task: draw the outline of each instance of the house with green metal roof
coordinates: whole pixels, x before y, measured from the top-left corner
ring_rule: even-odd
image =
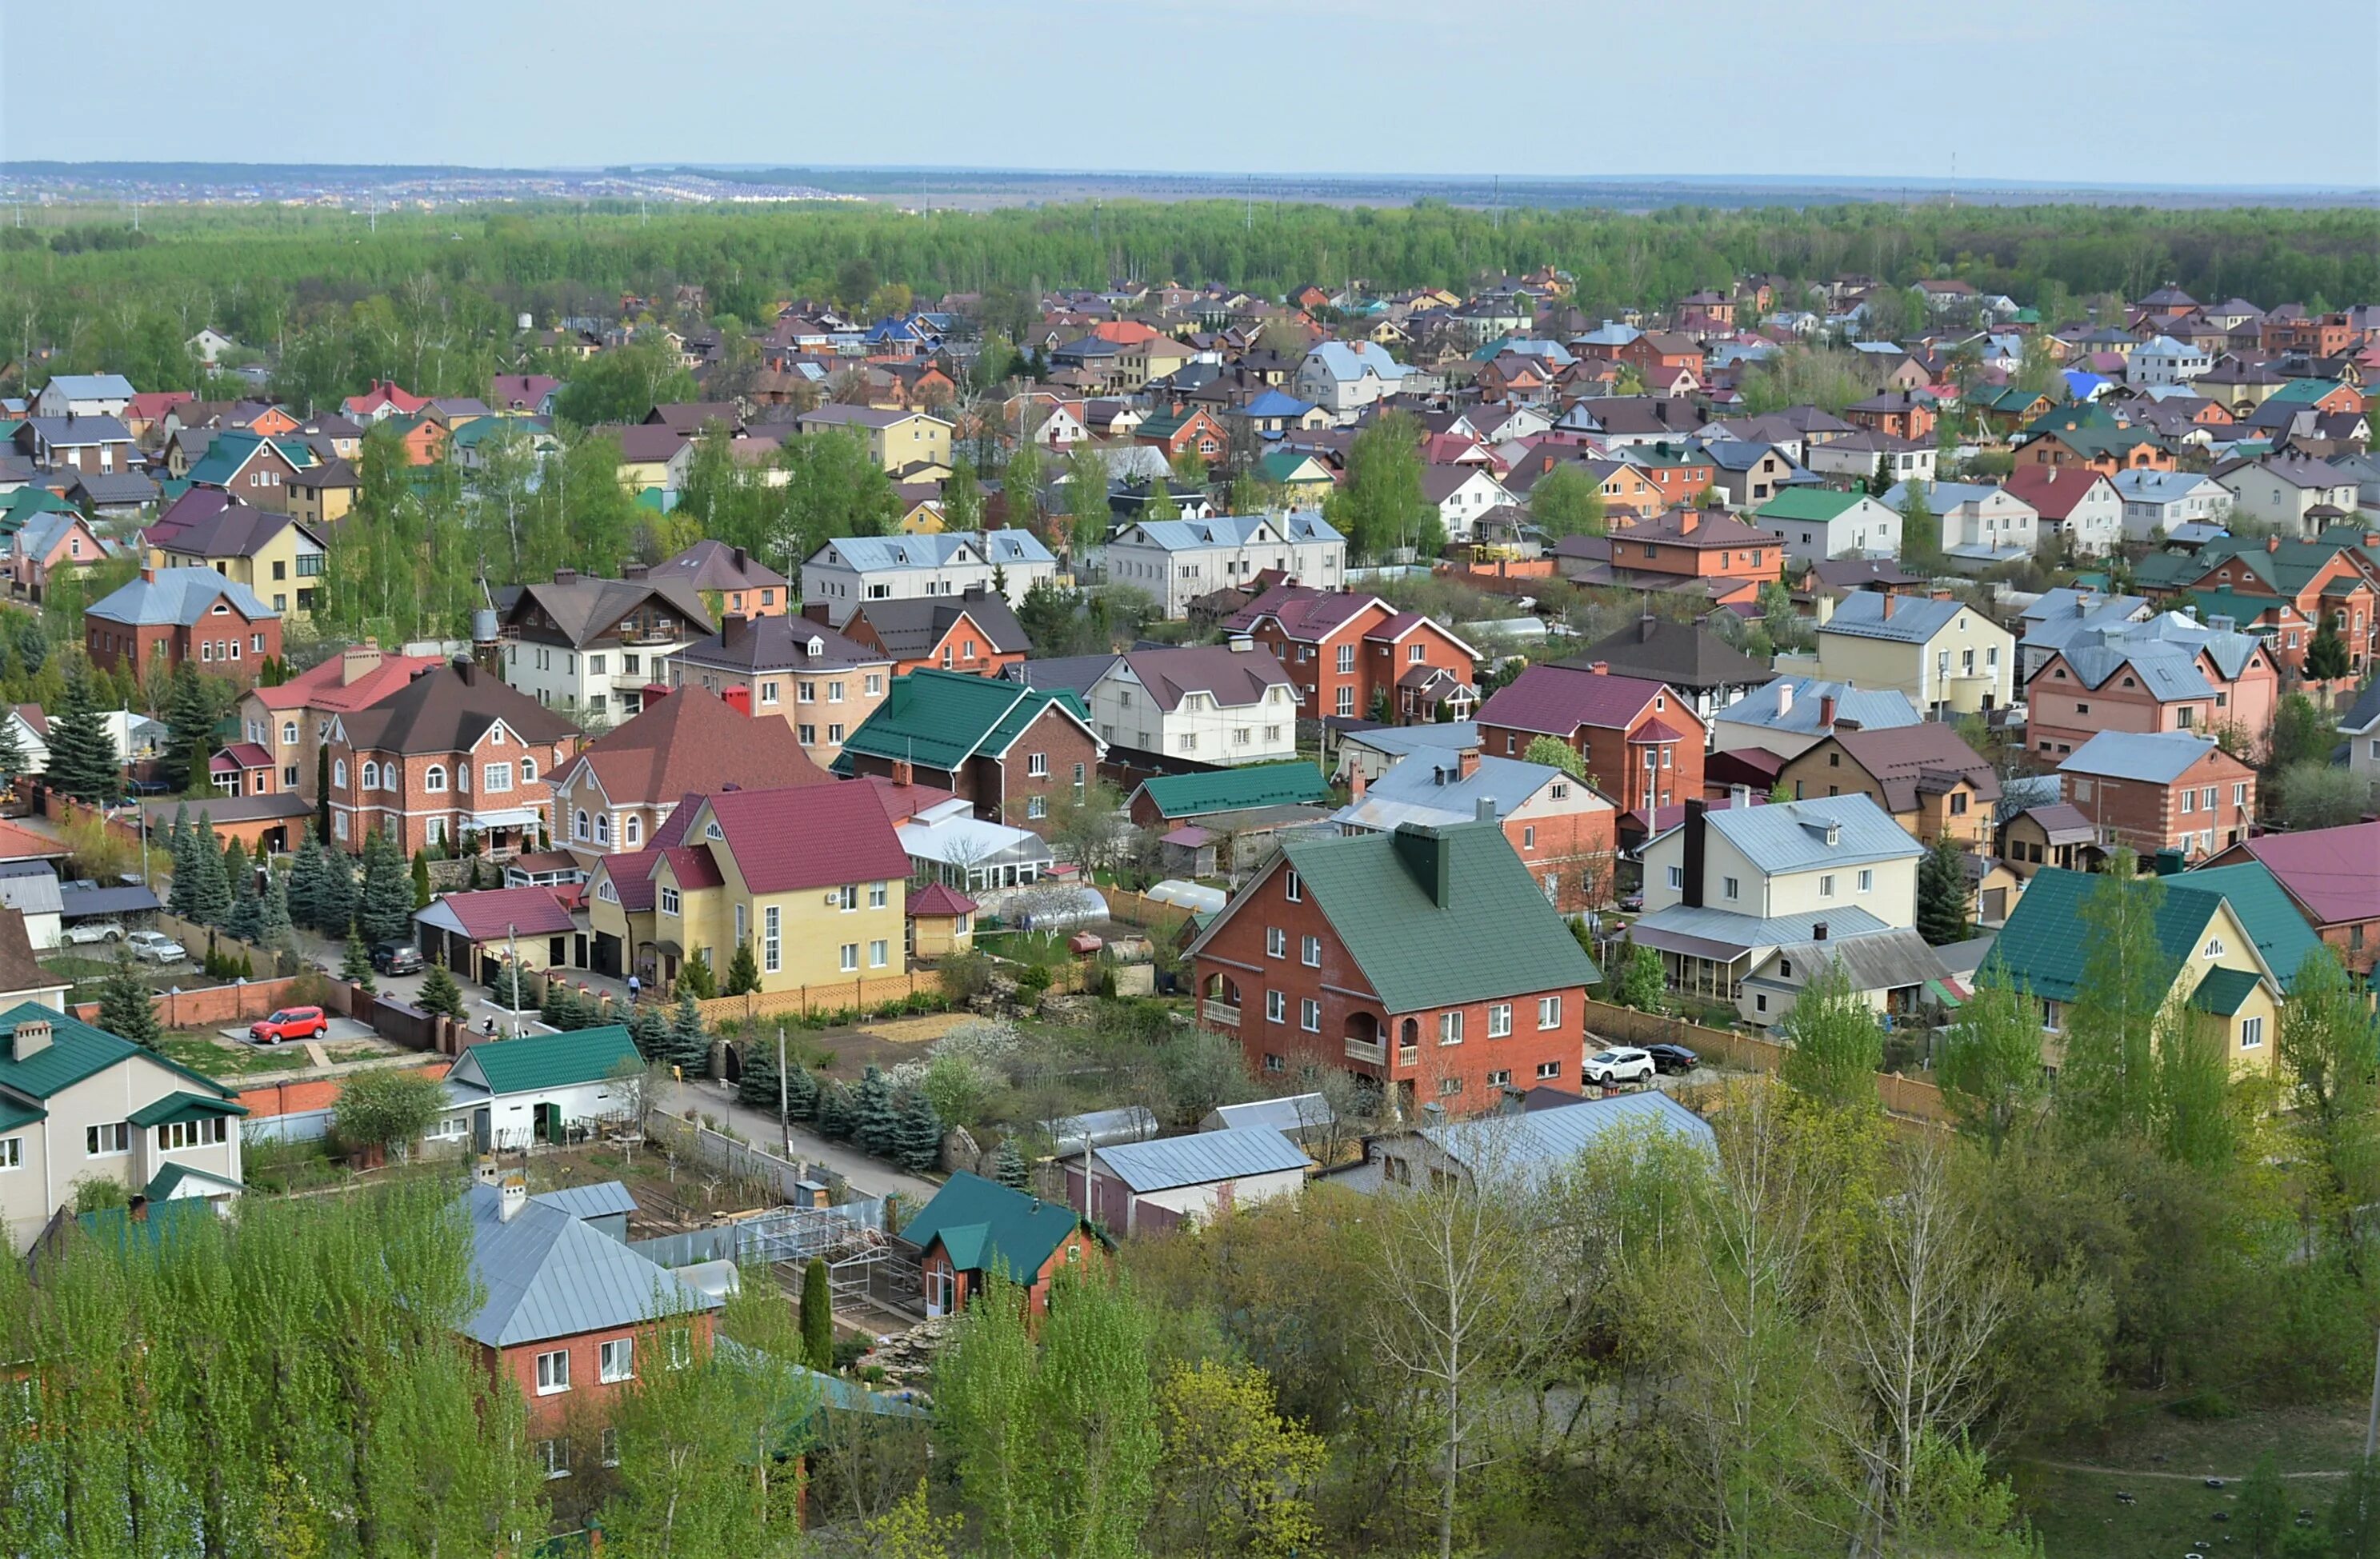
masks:
[[[1292,837],[1204,928],[1187,951],[1199,989],[1201,1024],[1237,1038],[1251,1071],[1265,1078],[1294,1076],[1309,1066],[1347,1072],[1382,1094],[1384,1106],[1408,1120],[1427,1105],[1450,1114],[1475,1114],[1539,1083],[1573,1087],[1584,1038],[1584,993],[1602,978],[1493,816],[1450,826],[1402,825],[1384,833]]]
[[[1081,695],[1072,688],[1038,688],[1008,680],[926,668],[892,679],[884,701],[844,739],[832,768],[841,776],[881,776],[896,782],[936,785],[969,801],[978,817],[1042,832],[1056,800],[1084,795],[1106,750]]]
[[[1790,559],[1804,563],[1823,562],[1847,554],[1873,558],[1897,558],[1902,542],[1902,514],[1864,493],[1812,486],[1789,487],[1748,516],[1748,524],[1779,537]]]
[[[900,1239],[917,1249],[928,1317],[956,1314],[996,1271],[1026,1289],[1032,1311],[1046,1311],[1050,1287],[1063,1270],[1080,1271],[1099,1259],[1111,1242],[1084,1215],[1066,1206],[962,1170],[954,1174],[900,1231]],[[1070,1169],[1070,1179],[1079,1185],[1081,1169]]]
[[[0,1210],[16,1251],[22,1252],[76,1200],[78,1181],[93,1178],[114,1181],[133,1200],[226,1200],[242,1189],[240,1120],[248,1113],[228,1088],[172,1060],[41,1003],[27,1001],[0,1013]]]
[[[246,431],[219,432],[202,458],[187,473],[191,485],[219,488],[258,506],[278,509],[285,505],[288,477],[320,464],[321,458],[311,446],[298,438],[274,438]]]
[[[1251,765],[1219,770],[1157,776],[1143,781],[1128,798],[1128,809],[1135,823],[1142,827],[1173,826],[1191,819],[1285,806],[1309,807],[1322,805],[1330,797],[1329,787],[1317,765],[1299,760],[1281,763]]]
[[[624,1121],[631,1107],[630,1094],[618,1074],[643,1062],[624,1024],[484,1042],[468,1047],[444,1078],[452,1111],[468,1116],[475,1152],[525,1151],[536,1143],[565,1144],[585,1140],[612,1123]]]
[[[2238,1070],[2267,1070],[2274,1065],[2281,998],[2313,936],[2270,876],[2259,866],[2264,881],[2255,881],[2249,867],[2225,867],[2136,881],[2125,889],[2159,895],[2153,924],[2168,1004],[2199,1013]],[[1985,971],[2000,970],[2039,1003],[2043,1016],[2045,1065],[2058,1066],[2062,1058],[2070,1009],[2089,975],[2093,938],[2085,911],[2093,893],[2116,890],[2116,878],[2051,867],[2035,872],[1987,958]],[[2277,973],[2273,958],[2288,961],[2289,976]]]

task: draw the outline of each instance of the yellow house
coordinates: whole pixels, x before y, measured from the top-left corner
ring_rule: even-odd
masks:
[[[278,612],[300,618],[310,616],[321,586],[326,552],[322,540],[311,528],[290,514],[234,502],[210,516],[184,527],[149,548],[149,567],[204,567],[244,586]]]
[[[360,481],[352,462],[340,457],[292,474],[286,487],[288,511],[295,520],[316,532],[345,518],[353,508]]]
[[[589,885],[588,900],[594,942],[590,961],[599,972],[629,973],[666,987],[690,961],[702,959],[723,986],[740,945],[751,944],[762,993],[844,985],[906,974],[908,964],[905,925],[907,860],[876,785],[847,783],[720,792],[677,809],[653,848],[601,857]]]
[[[1869,591],[1849,593],[1818,627],[1815,674],[1865,689],[1898,689],[1925,714],[1970,713],[2006,706],[2012,698],[2017,655],[2015,637],[1983,612],[1957,598],[1900,597]]]
[[[1165,335],[1157,335],[1123,346],[1118,355],[1118,368],[1126,387],[1136,390],[1146,386],[1152,381],[1171,375],[1196,359],[1196,350],[1184,343]]]
[[[834,404],[802,414],[795,423],[799,431],[811,432],[837,429],[849,429],[865,438],[870,456],[887,472],[906,480],[942,480],[950,475],[953,424],[920,411],[880,408]]]

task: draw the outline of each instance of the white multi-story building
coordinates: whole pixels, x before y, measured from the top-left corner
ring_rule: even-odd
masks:
[[[2233,497],[2223,486],[2203,473],[2126,470],[2112,480],[2122,503],[2122,528],[2127,540],[2146,540],[2159,528],[2170,537],[2180,526],[2192,524],[2222,525],[2228,514]]]
[[[1369,405],[1400,393],[1409,369],[1393,358],[1384,347],[1367,341],[1349,343],[1330,341],[1318,344],[1303,359],[1292,388],[1296,395],[1328,412],[1340,426],[1350,424]]]
[[[681,580],[646,578],[641,564],[631,564],[625,579],[609,580],[557,569],[552,581],[508,588],[499,599],[503,678],[507,684],[564,713],[615,722],[641,712],[646,686],[669,683],[668,662],[678,651],[717,632],[693,586]]]
[[[826,606],[832,626],[840,627],[867,601],[959,596],[973,586],[990,590],[998,583],[1012,608],[1018,606],[1034,584],[1056,579],[1057,559],[1028,531],[1013,528],[994,531],[832,538],[804,562],[800,574],[804,607]]]
[[[1156,598],[1165,617],[1183,618],[1195,598],[1226,587],[1245,587],[1260,573],[1277,570],[1302,585],[1334,591],[1344,582],[1346,539],[1315,510],[1298,510],[1281,514],[1223,515],[1197,521],[1139,521],[1129,526],[1105,548],[1110,583],[1132,586]]]
[[[1945,559],[1961,572],[1979,573],[1998,564],[2020,561],[2034,554],[2039,534],[2039,514],[2021,499],[1997,485],[1940,482],[1925,487],[1926,502],[1939,521]],[[1895,484],[1878,501],[1898,513],[1906,502],[1907,484]]]
[[[1200,646],[1135,651],[1120,655],[1088,688],[1085,697],[1101,738],[1111,744],[1200,763],[1232,765],[1283,762],[1295,759],[1299,691],[1277,659],[1252,640],[1240,637],[1224,646]]]
[[[2125,378],[2133,386],[2184,385],[2210,370],[2214,363],[2211,355],[2203,348],[2160,334],[2136,347],[2126,360]]]

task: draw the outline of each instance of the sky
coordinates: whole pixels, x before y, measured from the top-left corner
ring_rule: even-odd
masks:
[[[1564,0],[1516,9],[1453,0],[427,0],[200,20],[185,0],[0,1],[0,161],[214,161],[551,167],[668,162],[1171,171],[1938,178],[1960,178],[2046,184],[2380,187],[2380,5],[2372,0],[2290,0],[2267,11],[2209,0]]]

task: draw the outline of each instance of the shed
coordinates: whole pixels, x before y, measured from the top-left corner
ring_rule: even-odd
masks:
[[[911,956],[929,960],[972,949],[974,919],[978,907],[975,900],[940,882],[909,893],[905,910],[909,925]]]
[[[1062,1267],[1084,1265],[1105,1241],[1075,1210],[961,1170],[953,1174],[901,1232],[901,1239],[918,1249],[928,1317],[952,1315],[962,1310],[990,1275],[997,1270],[1026,1287],[1032,1310],[1046,1310],[1050,1284]]]
[[[444,1079],[454,1106],[470,1116],[474,1151],[524,1151],[538,1143],[563,1144],[584,1139],[596,1127],[624,1115],[627,1100],[612,1074],[625,1064],[643,1065],[625,1025],[613,1025],[478,1044],[468,1048]]]
[[[495,985],[501,967],[516,947],[525,970],[584,964],[572,954],[584,938],[571,912],[564,906],[552,887],[524,887],[442,894],[414,915],[418,941],[425,959],[443,962],[460,976]]]
[[[1253,1126],[1155,1141],[1114,1144],[1087,1153],[1080,1163],[1067,1165],[1068,1194],[1073,1204],[1111,1230],[1126,1234],[1172,1228],[1188,1217],[1209,1217],[1293,1193],[1302,1186],[1310,1165],[1306,1154],[1273,1126]]]
[[[1324,1094],[1313,1092],[1219,1106],[1201,1120],[1199,1130],[1204,1132],[1266,1128],[1277,1130],[1293,1142],[1302,1142],[1322,1133],[1335,1123],[1335,1114]]]
[[[35,951],[49,951],[60,945],[63,901],[61,883],[48,864],[37,860],[0,862],[0,906],[21,912],[29,941]]]

